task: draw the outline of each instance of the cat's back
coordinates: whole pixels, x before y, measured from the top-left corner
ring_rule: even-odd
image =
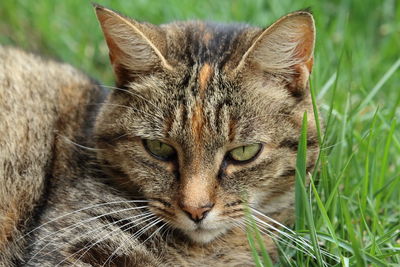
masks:
[[[100,90],[89,78],[69,65],[43,59],[37,56],[15,48],[0,46],[0,193],[0,265],[10,266],[19,257],[23,243],[18,239],[28,227],[34,223],[30,217],[34,213],[40,212],[40,203],[46,191],[46,186],[54,167],[54,157],[66,157],[67,153],[59,143],[60,138],[73,138],[74,134],[81,126],[89,103]]]

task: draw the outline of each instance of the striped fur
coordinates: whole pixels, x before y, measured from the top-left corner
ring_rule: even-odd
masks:
[[[14,162],[40,170],[28,179],[16,178],[21,184],[18,189],[6,182],[19,170],[15,167],[0,181],[6,189],[0,196],[6,204],[1,213],[5,222],[0,230],[0,245],[3,249],[0,259],[5,265],[24,264],[31,266],[75,265],[82,266],[253,266],[245,232],[237,226],[244,221],[246,204],[284,223],[291,223],[293,215],[295,160],[303,112],[313,113],[308,84],[313,61],[314,27],[311,13],[300,11],[287,15],[266,29],[240,24],[221,24],[196,21],[171,23],[159,26],[138,22],[97,5],[96,12],[108,46],[117,83],[103,103],[101,91],[96,84],[69,67],[55,63],[47,63],[19,51],[3,50],[1,57],[24,57],[33,61],[32,66],[54,70],[56,77],[34,72],[22,79],[35,85],[24,89],[27,95],[39,88],[50,95],[40,95],[36,107],[50,110],[33,116],[41,120],[16,130],[39,135],[39,141],[29,140],[28,145],[39,145],[27,159],[15,148],[9,149]],[[159,140],[173,146],[178,156],[175,160],[163,161],[151,156],[143,144],[143,139]],[[254,143],[263,143],[263,148],[254,160],[241,164],[234,163],[226,154],[233,148]],[[317,156],[318,146],[314,118],[309,116],[307,167],[312,171]],[[10,88],[24,86],[18,81],[11,87],[6,83],[17,73],[10,71],[0,79],[2,86],[0,93],[14,95]],[[23,95],[0,106],[4,110],[10,105],[27,101]],[[265,241],[271,255],[276,259],[276,251],[270,238],[265,235]],[[203,219],[195,221],[189,214],[206,212]],[[5,143],[14,144],[20,141],[9,136]],[[30,199],[23,206],[20,191]],[[3,131],[10,131],[10,123],[0,126]],[[69,82],[71,72],[76,72],[73,83]],[[16,113],[15,118],[30,118]],[[55,84],[47,85],[50,78]]]

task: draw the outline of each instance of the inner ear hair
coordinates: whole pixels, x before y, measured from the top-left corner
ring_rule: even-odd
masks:
[[[281,18],[263,31],[255,40],[242,58],[235,71],[237,72],[246,70],[245,66],[250,64],[263,71],[276,75],[283,76],[288,83],[288,88],[294,95],[302,94],[308,86],[308,80],[312,69],[313,61],[313,54],[315,42],[315,28],[313,16],[309,11],[298,11],[289,14]]]
[[[117,81],[117,85],[121,86],[131,81],[137,76],[145,75],[157,69],[172,70],[172,66],[167,61],[163,54],[166,54],[166,41],[165,34],[160,27],[147,23],[142,23],[126,17],[116,12],[99,5],[95,5],[96,14],[100,24],[109,49],[110,60],[112,64]]]

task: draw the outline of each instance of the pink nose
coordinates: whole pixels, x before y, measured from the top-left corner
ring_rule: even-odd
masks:
[[[190,219],[197,223],[204,219],[207,215],[214,205],[213,203],[209,203],[205,205],[200,207],[196,207],[185,205],[182,203],[179,204],[179,205],[183,211],[187,214]]]

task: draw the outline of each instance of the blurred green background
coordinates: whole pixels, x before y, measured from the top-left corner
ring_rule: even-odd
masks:
[[[313,176],[318,191],[311,194],[315,226],[309,224],[307,228],[316,228],[319,233],[326,233],[332,237],[334,232],[342,242],[322,242],[330,253],[349,259],[349,266],[368,266],[368,256],[378,260],[371,266],[400,266],[400,127],[398,123],[400,116],[400,0],[334,0],[330,1],[312,0],[201,0],[166,0],[160,1],[132,0],[114,1],[101,0],[97,2],[139,20],[159,24],[177,20],[200,19],[226,22],[237,21],[265,27],[281,16],[293,11],[310,7],[314,13],[317,29],[317,37],[314,68],[311,82],[325,125],[324,134],[317,171]],[[107,48],[90,2],[85,0],[0,0],[0,44],[13,45],[70,63],[106,85],[113,85],[112,71],[108,61]],[[308,258],[303,263],[293,258],[281,266],[313,266]],[[315,200],[318,195],[322,204],[317,206]]]
[[[335,71],[340,57],[345,53],[345,57],[351,57],[353,66],[346,71],[353,72],[345,90],[350,92],[354,83],[365,85],[375,81],[393,62],[399,54],[400,40],[400,13],[397,0],[339,0],[335,1],[305,0],[277,0],[273,1],[257,0],[250,1],[242,0],[225,1],[201,0],[164,0],[160,1],[138,0],[113,1],[99,0],[98,3],[119,11],[136,19],[159,24],[177,20],[200,19],[225,22],[239,21],[265,27],[281,16],[289,12],[309,7],[314,11],[317,26],[316,71],[319,80],[326,81]],[[108,63],[107,50],[90,1],[82,0],[65,0],[61,1],[45,0],[36,1],[22,0],[1,0],[0,5],[0,43],[15,45],[68,62],[89,73],[96,78],[108,83],[113,79]]]

